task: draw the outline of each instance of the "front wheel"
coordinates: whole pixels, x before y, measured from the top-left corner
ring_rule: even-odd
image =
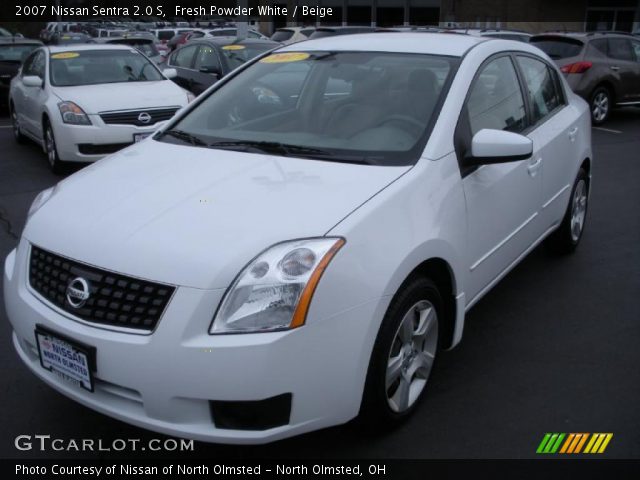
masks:
[[[566,254],[571,253],[576,249],[580,241],[585,227],[589,195],[589,179],[585,170],[581,168],[578,173],[571,192],[570,202],[562,222],[556,231],[547,238],[545,245],[554,253]]]
[[[47,121],[45,121],[44,128],[44,142],[45,152],[47,156],[51,169],[55,174],[59,174],[63,173],[63,163],[58,156],[56,143],[54,133],[50,123]]]
[[[439,343],[439,323],[443,310],[442,298],[435,284],[427,278],[418,277],[409,281],[396,296],[392,302],[383,321],[374,346],[368,373],[359,419],[364,426],[372,426],[391,427],[397,425],[412,413],[423,396],[433,366]]]

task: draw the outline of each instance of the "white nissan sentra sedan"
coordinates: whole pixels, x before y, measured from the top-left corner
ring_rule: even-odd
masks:
[[[153,136],[71,176],[35,198],[18,248],[9,254],[4,267],[4,295],[16,350],[34,374],[62,393],[100,412],[151,430],[212,442],[261,443],[360,418],[378,426],[395,424],[410,415],[424,395],[435,356],[460,342],[466,312],[541,241],[557,252],[570,252],[578,246],[585,223],[592,165],[589,110],[585,102],[572,93],[551,60],[536,48],[516,41],[421,33],[385,33],[323,38],[285,47],[252,61],[209,89]]]
[[[25,61],[20,72],[11,82],[9,104],[14,136],[19,143],[28,138],[42,145],[53,171],[58,172],[65,162],[93,162],[144,138],[152,133],[194,97],[168,79],[178,73],[173,69],[161,71],[135,48],[129,46],[89,44],[57,47],[43,47],[34,51]]]

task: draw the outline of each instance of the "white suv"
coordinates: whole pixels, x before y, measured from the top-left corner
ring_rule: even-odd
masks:
[[[346,422],[358,415],[375,425],[393,424],[409,416],[423,395],[437,351],[454,347],[461,339],[466,312],[533,248],[544,240],[555,250],[568,253],[577,247],[584,229],[592,165],[589,108],[568,87],[553,62],[538,49],[522,42],[428,33],[387,33],[323,38],[285,47],[253,61],[218,82],[153,136],[42,192],[33,203],[19,246],[8,256],[4,270],[4,296],[17,353],[37,376],[64,394],[96,410],[148,429],[208,441],[260,443]]]

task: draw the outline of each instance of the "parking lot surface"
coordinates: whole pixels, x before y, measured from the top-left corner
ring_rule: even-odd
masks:
[[[545,432],[610,432],[614,434],[604,456],[608,458],[640,458],[640,386],[638,370],[640,363],[640,317],[637,306],[640,282],[640,107],[616,111],[609,122],[593,131],[594,148],[593,187],[586,231],[576,254],[558,259],[539,247],[468,313],[463,341],[454,351],[442,352],[431,378],[426,398],[414,416],[398,430],[381,435],[363,434],[351,425],[337,427],[264,446],[241,447],[196,443],[193,455],[214,458],[520,458],[535,457],[535,451]],[[0,356],[3,406],[1,416],[0,456],[4,458],[52,457],[107,457],[113,453],[16,451],[14,444],[15,436],[45,434],[64,439],[102,439],[105,444],[116,438],[150,439],[163,437],[98,414],[64,397],[37,380],[18,359],[11,342],[11,331],[0,295]],[[4,258],[17,243],[30,203],[38,192],[61,180],[50,172],[45,156],[35,144],[19,145],[14,142],[5,113],[0,118],[0,258]],[[140,451],[127,456],[167,454]],[[326,395],[340,395],[340,391],[329,391]]]

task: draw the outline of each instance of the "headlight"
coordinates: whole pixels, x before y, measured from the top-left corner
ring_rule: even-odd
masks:
[[[331,260],[346,241],[341,238],[315,238],[291,241],[275,245],[261,254],[245,267],[226,293],[218,309],[210,330],[211,334],[260,332],[280,330],[299,327],[305,323],[307,312],[315,289],[324,271]]]
[[[52,187],[39,193],[34,200],[28,212],[27,217],[28,221],[32,216],[34,214],[50,199],[55,192],[57,187]]]
[[[91,125],[91,122],[88,116],[78,105],[73,102],[69,101],[65,101],[58,104],[59,109],[64,123],[68,124],[81,125]]]

